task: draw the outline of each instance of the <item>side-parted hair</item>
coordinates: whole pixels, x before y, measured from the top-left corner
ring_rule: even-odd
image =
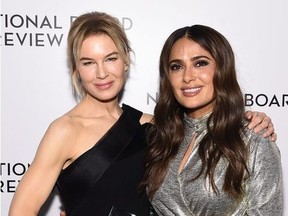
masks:
[[[90,36],[102,34],[109,36],[114,42],[119,52],[125,63],[129,67],[131,62],[130,55],[131,50],[130,44],[123,27],[117,18],[102,12],[89,12],[81,15],[74,20],[70,28],[67,41],[68,45],[68,58],[70,65],[71,69],[71,73],[72,83],[74,90],[80,97],[84,97],[87,93],[81,82],[77,68],[77,64],[79,60],[79,55],[82,44],[85,39]]]
[[[242,197],[244,192],[242,184],[247,175],[247,150],[244,142],[241,137],[244,132],[243,118],[245,109],[244,104],[243,95],[237,80],[234,55],[233,51],[229,43],[224,36],[215,30],[207,26],[199,25],[192,25],[194,26],[181,28],[175,31],[169,36],[164,45],[161,53],[159,66],[160,74],[159,99],[154,110],[154,126],[150,128],[148,135],[149,150],[147,158],[147,168],[142,185],[148,186],[148,194],[151,199],[162,183],[167,171],[168,165],[176,154],[180,144],[183,140],[185,135],[183,117],[184,119],[185,108],[178,103],[173,94],[172,88],[169,79],[169,60],[172,48],[177,41],[182,38],[186,38],[195,42],[211,54],[216,63],[216,70],[213,78],[215,105],[207,124],[208,132],[200,143],[198,152],[202,162],[202,168],[199,173],[194,179],[197,179],[203,172],[208,179],[215,193],[219,193],[214,181],[214,172],[217,164],[221,158],[226,158],[229,164],[226,172],[223,190],[233,197],[237,199]]]

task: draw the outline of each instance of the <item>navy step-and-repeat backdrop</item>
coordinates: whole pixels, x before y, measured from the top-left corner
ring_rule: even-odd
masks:
[[[264,112],[272,118],[278,137],[277,143],[281,152],[284,178],[284,186],[288,183],[288,146],[287,137],[288,115],[288,53],[288,2],[284,0],[240,0],[236,1],[222,0],[217,1],[209,0],[204,1],[186,0],[162,0],[156,1],[144,0],[134,1],[130,0],[112,1],[89,0],[43,1],[31,0],[27,1],[15,0],[1,0],[1,33],[0,37],[1,51],[1,190],[1,215],[7,215],[10,201],[21,178],[28,168],[33,158],[40,140],[50,122],[72,108],[76,103],[72,94],[66,55],[66,42],[68,30],[73,19],[82,13],[96,10],[109,13],[117,17],[122,23],[134,49],[134,63],[130,72],[122,101],[148,113],[152,113],[157,99],[158,65],[159,54],[165,40],[171,32],[177,28],[198,23],[211,26],[225,35],[230,42],[235,52],[239,79],[245,95],[247,110],[255,110]],[[59,215],[61,204],[59,197],[56,192],[50,197],[40,215]],[[288,188],[284,187],[285,202],[283,215],[288,215],[287,197],[288,193]]]

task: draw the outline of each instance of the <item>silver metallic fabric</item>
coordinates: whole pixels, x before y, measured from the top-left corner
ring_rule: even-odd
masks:
[[[236,200],[228,196],[222,189],[227,163],[223,157],[219,162],[214,173],[214,179],[220,194],[216,194],[209,185],[208,181],[203,175],[193,181],[190,180],[197,175],[201,166],[201,161],[198,154],[198,148],[199,142],[207,132],[206,125],[208,114],[201,119],[192,119],[185,116],[186,130],[187,134],[180,147],[179,151],[170,164],[169,168],[163,183],[152,199],[152,204],[158,214],[166,216],[178,215],[184,216],[188,215],[203,216],[213,215],[217,216],[244,215],[254,215],[275,216],[282,215],[283,205],[283,189],[281,165],[280,153],[276,145],[260,135],[247,130],[247,136],[243,137],[244,141],[249,145],[249,157],[248,168],[250,172],[250,178],[244,182],[245,194],[243,200]],[[193,135],[197,131],[198,135],[195,142],[193,150],[189,158],[181,172],[179,174],[179,167],[186,151],[191,141]]]

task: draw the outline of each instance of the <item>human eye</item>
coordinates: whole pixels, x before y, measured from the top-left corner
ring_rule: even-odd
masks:
[[[93,64],[93,62],[91,61],[83,61],[82,64],[84,66],[88,66]]]
[[[111,57],[106,60],[110,61],[116,61],[117,59],[117,57]]]
[[[180,64],[178,63],[172,63],[172,65],[171,63],[169,67],[170,71],[178,71],[184,67]]]
[[[118,56],[114,55],[116,56],[111,56],[107,57],[106,61],[108,62],[112,62],[117,60],[118,58]]]
[[[197,60],[195,63],[195,67],[203,67],[209,64],[208,61],[204,60]]]
[[[80,65],[86,67],[93,65],[95,62],[94,60],[90,58],[84,58],[86,57],[80,59]]]

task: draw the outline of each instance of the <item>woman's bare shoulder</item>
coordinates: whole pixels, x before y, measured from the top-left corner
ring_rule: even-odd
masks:
[[[67,114],[64,115],[58,118],[51,122],[48,128],[48,129],[56,131],[63,132],[68,131],[74,127],[75,127],[75,123],[74,122],[73,117],[72,117]]]
[[[143,113],[141,118],[140,121],[141,124],[149,123],[153,123],[153,115],[145,113]]]
[[[75,119],[69,115],[68,114],[64,114],[64,115],[58,118],[51,122],[47,129],[46,134],[45,132],[45,137],[52,141],[63,144],[68,142],[64,142],[65,140],[69,140],[74,136],[75,132],[79,126],[79,125]]]

